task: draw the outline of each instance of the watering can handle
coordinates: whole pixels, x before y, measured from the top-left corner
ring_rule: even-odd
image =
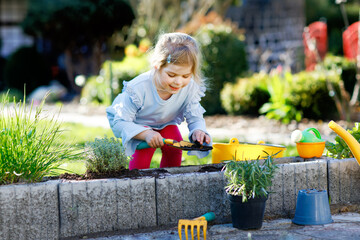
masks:
[[[321,139],[321,136],[319,131],[315,128],[308,128],[304,130],[307,132],[308,132],[312,131],[318,139]]]
[[[236,138],[231,138],[229,142],[229,144],[239,144],[239,140]]]

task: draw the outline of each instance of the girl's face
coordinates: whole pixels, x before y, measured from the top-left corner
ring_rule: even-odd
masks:
[[[160,86],[158,87],[158,91],[160,95],[163,99],[167,99],[171,97],[172,94],[176,94],[177,93],[183,88],[188,85],[191,79],[192,75],[192,66],[190,65],[183,65],[167,64],[158,70],[158,74]]]

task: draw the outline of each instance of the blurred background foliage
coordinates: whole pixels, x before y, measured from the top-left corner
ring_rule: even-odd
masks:
[[[26,92],[30,93],[39,86],[48,84],[55,76],[70,90],[74,90],[80,97],[80,103],[110,105],[115,96],[122,91],[123,81],[128,81],[143,72],[149,70],[148,53],[152,48],[159,34],[164,32],[181,31],[190,34],[196,38],[201,45],[204,58],[203,71],[208,81],[208,91],[202,102],[207,115],[222,114],[257,116],[261,114],[286,122],[293,120],[298,121],[303,118],[324,119],[331,117],[339,117],[333,98],[329,94],[327,81],[331,81],[341,99],[341,85],[349,94],[353,91],[356,80],[356,63],[342,57],[342,33],[347,24],[359,21],[358,10],[360,5],[358,1],[343,1],[339,4],[332,0],[305,0],[306,25],[319,20],[325,20],[328,26],[328,55],[315,72],[307,72],[291,73],[286,69],[277,68],[276,71],[253,73],[248,70],[246,46],[245,41],[246,32],[235,24],[223,18],[229,6],[241,6],[244,1],[225,0],[221,1],[207,0],[161,0],[157,1],[137,0],[63,0],[59,1],[45,0],[29,0],[29,10],[22,24],[24,32],[36,38],[35,47],[24,47],[19,49],[8,58],[4,68],[4,81],[7,89],[11,89],[10,94],[20,95],[26,82]],[[86,80],[77,86],[72,80],[78,75],[84,75]],[[53,66],[61,60],[63,65],[57,70],[61,73],[54,76]],[[53,53],[46,52],[49,42]],[[44,52],[39,53],[39,44]]]
[[[220,97],[220,90],[226,82],[234,82],[237,77],[243,75],[247,70],[247,64],[244,40],[244,33],[236,27],[233,23],[223,20],[221,16],[213,11],[203,16],[198,13],[185,25],[181,27],[178,31],[182,31],[192,35],[198,40],[201,46],[204,60],[202,67],[203,72],[208,81],[208,90],[207,95],[202,99],[202,104],[206,110],[208,115],[226,113],[221,104]],[[110,102],[99,96],[106,96],[105,91],[111,92],[109,96],[114,96],[120,92],[122,88],[122,82],[130,80],[139,74],[149,69],[149,63],[146,62],[147,50],[154,46],[147,37],[139,40],[139,44],[128,44],[125,48],[125,56],[119,61],[108,61],[103,64],[99,75],[110,88],[95,88],[85,86],[82,95],[82,101],[103,104]],[[86,85],[90,84],[94,87],[95,79],[99,79],[98,76],[89,78]],[[140,31],[148,31],[140,27]],[[182,23],[179,19],[177,26]],[[111,75],[109,71],[111,64]],[[155,35],[152,39],[156,39]]]
[[[209,115],[221,114],[258,116],[263,115],[286,124],[306,118],[320,120],[339,119],[341,111],[333,97],[338,96],[341,105],[349,100],[347,95],[354,91],[358,69],[355,61],[351,61],[343,57],[342,34],[347,25],[359,20],[360,1],[351,1],[319,0],[305,0],[305,25],[321,20],[326,20],[328,32],[328,55],[316,67],[314,71],[291,72],[283,66],[279,65],[269,72],[252,72],[248,70],[246,46],[245,41],[246,32],[224,18],[226,12],[229,6],[239,6],[246,1],[236,0],[161,0],[155,1],[141,0],[29,0],[28,12],[21,25],[24,31],[35,39],[34,46],[19,48],[5,60],[0,58],[0,90],[4,88],[9,92],[7,96],[0,92],[0,99],[7,98],[12,101],[13,95],[17,100],[23,98],[24,82],[26,86],[26,94],[33,92],[39,87],[48,84],[54,77],[67,87],[69,91],[75,91],[81,104],[95,104],[110,105],[115,96],[121,92],[124,81],[129,81],[141,73],[149,70],[148,54],[160,33],[178,31],[190,34],[196,38],[201,45],[204,58],[202,69],[209,85],[208,92],[201,102]],[[88,141],[106,134],[112,136],[111,129],[95,128],[72,123],[65,123],[63,141],[75,140],[74,145],[83,148]],[[78,169],[79,174],[86,170],[83,162],[74,162],[64,161],[62,168]],[[185,156],[182,165],[206,164],[210,162],[210,157],[201,160]],[[161,155],[158,149],[151,167],[159,167]],[[82,75],[84,80],[76,86],[74,80],[77,75]],[[293,151],[286,156],[295,156]],[[329,84],[334,88],[329,90]]]
[[[10,89],[15,89],[20,92],[23,97],[24,85],[26,89],[26,93],[30,93],[38,87],[43,85],[47,85],[51,79],[51,75],[50,66],[43,55],[42,55],[33,47],[22,47],[15,51],[9,58],[4,68],[4,82],[6,86]]]
[[[94,105],[102,104],[107,106],[111,105],[113,98],[122,91],[123,81],[129,81],[138,75],[150,69],[150,67],[146,53],[151,44],[147,38],[140,42],[139,47],[134,44],[128,45],[125,49],[125,57],[120,61],[111,61],[109,60],[104,62],[98,75],[88,77],[86,83],[82,89],[80,102],[84,104],[96,104]]]
[[[343,55],[342,40],[342,32],[346,29],[346,25],[359,21],[359,12],[360,2],[356,0],[315,0],[305,0],[306,26],[316,21],[322,20],[326,21],[328,30],[328,51],[334,55]],[[345,17],[341,10],[342,6],[345,11]],[[343,2],[339,4],[337,2]]]
[[[244,74],[247,70],[247,62],[244,42],[241,39],[241,35],[238,35],[229,25],[223,24],[216,25],[212,24],[208,24],[201,27],[197,32],[195,36],[201,45],[204,58],[202,69],[205,76],[208,80],[209,84],[206,96],[202,99],[201,103],[206,110],[206,114],[210,115],[217,114],[224,114],[225,112],[220,100],[220,91],[224,86],[225,83],[233,83],[236,79],[238,77]]]
[[[337,111],[335,107],[334,101],[329,94],[325,80],[330,80],[335,87],[339,92],[339,84],[341,77],[341,72],[331,67],[326,72],[322,71],[314,71],[310,72],[304,71],[294,74],[276,70],[268,74],[264,73],[258,73],[246,78],[238,78],[235,83],[227,83],[221,92],[221,97],[222,103],[227,113],[231,115],[249,114],[253,115],[266,114],[266,118],[279,120],[284,123],[288,123],[292,120],[300,121],[302,118],[317,119],[321,119],[338,118]]]
[[[58,1],[46,0],[29,0],[27,7],[27,13],[21,24],[24,33],[33,37],[34,43],[32,47],[21,47],[10,56],[7,60],[4,67],[4,88],[12,88],[23,92],[25,83],[27,95],[37,88],[37,87],[47,85],[55,78],[71,92],[79,93],[81,89],[74,82],[76,75],[90,73],[97,74],[102,63],[106,57],[105,54],[107,50],[107,42],[116,30],[131,25],[135,17],[133,10],[126,0],[62,0]]]
[[[135,17],[134,13],[127,0],[63,0],[59,1],[43,0],[30,0],[27,15],[22,23],[22,27],[25,33],[36,37],[40,37],[51,40],[52,45],[57,48],[64,49],[71,47],[71,45],[77,45],[94,44],[95,42],[104,40],[113,35],[114,31],[132,23]]]
[[[261,106],[269,101],[270,95],[267,89],[267,82],[268,74],[262,72],[247,77],[241,78],[237,78],[234,83],[226,83],[224,87],[220,92],[221,98],[221,102],[226,112],[231,115],[239,115],[243,114],[256,116],[259,115],[259,110]]]

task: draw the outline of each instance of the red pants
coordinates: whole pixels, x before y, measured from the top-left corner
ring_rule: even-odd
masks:
[[[156,149],[152,148],[146,148],[148,149],[136,150],[132,156],[133,158],[129,164],[129,170],[136,169],[148,169],[150,166],[151,160]],[[160,168],[167,167],[177,167],[181,165],[182,150],[171,147],[164,145],[161,149],[162,153],[162,157],[160,165]],[[159,132],[163,138],[175,139],[173,140],[179,141],[183,140],[179,130],[176,125],[167,125],[164,129],[160,130],[153,130]]]

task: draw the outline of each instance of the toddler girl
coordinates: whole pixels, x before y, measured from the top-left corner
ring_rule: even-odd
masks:
[[[161,148],[162,156],[160,167],[173,167],[181,165],[182,151],[178,149],[164,145],[163,138],[167,138],[181,141],[182,137],[177,126],[186,119],[189,130],[189,138],[191,142],[197,141],[201,144],[210,144],[211,139],[207,132],[203,115],[205,111],[199,102],[204,95],[205,88],[200,69],[201,57],[199,47],[195,39],[184,33],[168,33],[160,36],[153,53],[151,65],[151,70],[138,76],[129,82],[124,82],[123,92],[117,96],[110,107],[106,109],[108,119],[112,130],[115,136],[122,139],[126,154],[133,157],[129,164],[129,169],[145,169],[150,167],[151,160],[156,148]],[[210,152],[191,151],[188,155],[196,155],[200,158],[205,157]],[[136,150],[137,145],[142,141],[146,141],[151,148]]]

